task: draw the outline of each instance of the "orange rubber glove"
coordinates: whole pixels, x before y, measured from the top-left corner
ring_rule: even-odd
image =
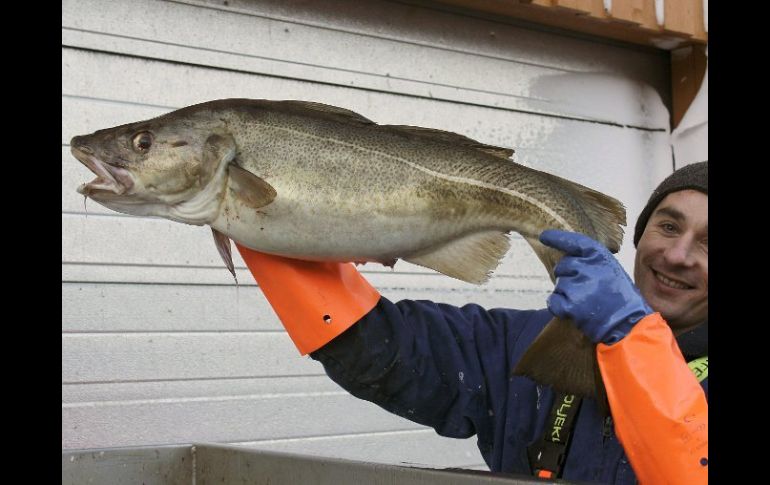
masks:
[[[641,319],[624,339],[612,345],[598,344],[597,351],[599,366],[606,388],[617,435],[641,484],[708,484],[708,406],[705,394],[697,379],[684,360],[670,328],[658,312]]]
[[[328,263],[304,261],[257,252],[235,243],[237,248],[262,291],[283,324],[288,334],[302,355],[315,351],[342,333],[375,307],[380,297],[379,292],[369,284],[351,263]]]

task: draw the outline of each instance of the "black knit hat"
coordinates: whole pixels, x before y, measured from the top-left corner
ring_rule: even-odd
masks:
[[[698,190],[708,195],[708,161],[688,165],[676,171],[670,175],[656,188],[640,215],[635,226],[634,245],[636,247],[643,233],[649,218],[652,212],[663,199],[670,193],[688,189]]]

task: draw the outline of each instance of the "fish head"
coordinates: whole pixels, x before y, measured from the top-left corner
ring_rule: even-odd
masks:
[[[226,165],[235,157],[235,143],[220,124],[214,123],[208,118],[196,119],[195,113],[191,116],[180,116],[178,111],[152,120],[123,125],[97,131],[89,135],[75,136],[70,142],[72,154],[96,175],[95,179],[78,187],[78,192],[111,209],[128,214],[168,217],[170,210],[212,191],[209,187],[219,179],[223,187],[226,176]]]

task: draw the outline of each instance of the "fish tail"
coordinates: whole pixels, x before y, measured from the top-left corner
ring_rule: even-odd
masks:
[[[626,211],[623,203],[614,198],[595,190],[565,179],[549,174],[543,174],[548,178],[562,186],[564,190],[572,196],[584,213],[591,227],[582,228],[582,232],[602,243],[613,253],[618,253],[622,243],[624,232],[623,228],[626,224]]]
[[[562,189],[575,204],[579,215],[570,222],[578,227],[572,229],[592,237],[606,246],[613,253],[618,252],[622,243],[624,231],[623,227],[626,223],[626,213],[624,205],[618,200],[592,189],[547,173],[542,173],[548,180]],[[554,268],[563,256],[562,252],[542,244],[539,240],[539,234],[523,235],[547,270],[552,281],[555,282]],[[558,227],[563,230],[569,227]]]
[[[611,252],[616,253],[619,251],[622,244],[624,232],[623,228],[626,224],[626,211],[624,205],[616,199],[596,191],[583,186],[578,186],[579,192],[585,202],[583,206],[594,228],[596,235],[596,239],[604,244]]]
[[[546,326],[514,368],[512,375],[527,376],[539,383],[552,386],[555,390],[589,398],[595,398],[601,410],[607,409],[606,391],[599,371],[594,344],[570,321],[554,318]]]

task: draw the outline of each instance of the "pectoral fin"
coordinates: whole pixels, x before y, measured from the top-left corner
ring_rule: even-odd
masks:
[[[216,246],[219,253],[227,268],[233,276],[237,285],[238,284],[236,274],[234,270],[234,264],[232,260],[232,256],[230,238],[213,228],[211,228]]]
[[[492,271],[497,267],[511,245],[506,232],[488,231],[470,234],[418,253],[404,257],[405,261],[433,269],[444,274],[470,283],[481,284],[488,280]]]
[[[234,197],[247,206],[256,209],[263,207],[271,203],[275,198],[277,194],[274,188],[264,180],[250,172],[235,164],[231,164],[228,168],[228,177],[229,175],[228,188]]]

